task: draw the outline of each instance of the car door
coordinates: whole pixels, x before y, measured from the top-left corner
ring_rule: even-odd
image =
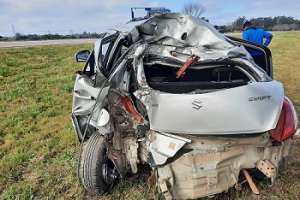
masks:
[[[96,129],[94,125],[101,112],[101,108],[103,107],[102,103],[108,93],[110,86],[108,79],[110,72],[112,64],[114,52],[116,49],[120,40],[120,34],[116,33],[102,38],[96,42],[93,50],[90,54],[88,58],[82,71],[77,71],[73,94],[72,119],[74,127],[77,133],[78,137],[80,141],[84,140],[85,136],[93,133]]]
[[[273,78],[273,77],[272,56],[269,48],[261,45],[256,44],[252,42],[246,41],[242,39],[229,36],[225,36],[230,40],[239,45],[243,45],[246,49],[252,56],[254,60],[258,65],[260,67],[271,77]],[[257,55],[253,56],[252,54],[256,52],[259,52],[259,55]],[[258,62],[258,60],[263,60],[266,62]]]

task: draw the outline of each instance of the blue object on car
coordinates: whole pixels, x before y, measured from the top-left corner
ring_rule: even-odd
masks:
[[[272,39],[272,35],[271,33],[266,31],[262,28],[256,27],[251,27],[253,26],[246,28],[243,32],[243,38],[244,40],[252,42],[258,44],[258,45],[267,46],[269,45]],[[249,53],[254,57],[261,55],[261,52],[256,50],[250,50]],[[265,38],[265,42],[264,40]]]
[[[249,27],[245,29],[243,33],[243,39],[247,41],[253,42],[260,45],[268,46],[270,43],[272,39],[272,35],[271,33],[266,31],[262,28],[254,27]],[[264,40],[265,38],[265,42]]]

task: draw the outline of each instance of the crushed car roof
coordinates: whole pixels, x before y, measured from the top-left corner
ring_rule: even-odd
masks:
[[[136,26],[129,34],[133,43],[134,43],[142,39],[149,44],[148,53],[165,57],[175,57],[169,54],[172,52],[177,53],[177,59],[185,63],[187,56],[196,55],[200,57],[199,61],[208,60],[215,60],[238,57],[244,57],[251,60],[251,57],[247,51],[243,46],[238,46],[216,30],[212,25],[203,20],[189,16],[177,13],[168,13],[154,16],[145,22]]]

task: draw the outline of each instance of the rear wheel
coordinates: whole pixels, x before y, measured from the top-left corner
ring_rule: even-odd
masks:
[[[104,138],[102,135],[95,133],[84,143],[81,153],[79,163],[78,174],[80,181],[86,190],[90,193],[94,194],[101,195],[108,191],[112,186],[118,176],[117,170],[112,162],[107,157],[107,149]]]

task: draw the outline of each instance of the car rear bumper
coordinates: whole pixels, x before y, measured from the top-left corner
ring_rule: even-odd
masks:
[[[238,183],[238,178],[241,170],[257,168],[268,177],[274,180],[278,172],[278,168],[280,161],[288,156],[289,148],[291,144],[291,139],[275,145],[271,142],[268,132],[259,136],[242,138],[216,137],[191,137],[191,143],[186,145],[181,151],[189,152],[173,158],[173,160],[164,165],[157,168],[158,180],[160,188],[167,198],[182,199],[193,199],[212,195],[226,191],[231,187]]]

